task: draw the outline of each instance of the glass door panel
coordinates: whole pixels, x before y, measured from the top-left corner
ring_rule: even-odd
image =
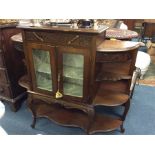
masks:
[[[64,53],[63,54],[63,91],[64,95],[68,95],[78,97],[83,97],[83,86],[84,70],[84,55],[80,54]]]
[[[53,90],[52,83],[52,75],[50,59],[50,52],[45,50],[39,49],[32,49],[32,54],[34,66],[36,81],[36,86],[37,88],[49,91],[52,91]]]

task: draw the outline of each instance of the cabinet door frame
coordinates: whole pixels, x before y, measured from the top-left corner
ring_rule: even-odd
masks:
[[[63,99],[67,100],[72,101],[72,100],[80,102],[87,102],[89,98],[89,89],[88,91],[89,87],[89,83],[91,78],[90,77],[90,61],[89,56],[90,50],[85,48],[78,48],[62,46],[60,46],[56,49],[58,53],[58,73],[59,71],[61,75],[60,78],[60,92],[64,93],[63,92],[63,76],[62,78],[63,72],[63,53],[78,54],[76,55],[80,54],[84,56],[84,62],[83,79],[83,97],[78,97],[74,96],[66,95],[63,94]]]
[[[34,91],[45,94],[50,95],[54,95],[56,91],[57,87],[56,89],[57,84],[56,75],[56,58],[55,47],[50,45],[35,43],[28,43],[27,48],[28,46],[28,55],[30,64],[29,65],[31,74],[30,72],[30,74],[32,78],[32,82],[33,90]],[[52,91],[50,91],[38,88],[37,86],[37,82],[35,72],[33,57],[32,53],[33,49],[39,49],[47,51],[49,51],[50,57],[50,64],[49,64],[51,68],[52,77],[51,81],[52,79]]]

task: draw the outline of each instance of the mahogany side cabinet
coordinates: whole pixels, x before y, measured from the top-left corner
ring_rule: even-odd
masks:
[[[130,86],[138,47],[138,43],[132,43],[128,41],[119,41],[105,40],[105,32],[107,27],[101,27],[97,29],[89,28],[91,29],[60,27],[30,27],[19,26],[22,30],[24,49],[28,74],[20,78],[19,83],[22,86],[27,89],[28,95],[28,107],[32,113],[33,119],[31,127],[35,127],[37,118],[44,117],[56,122],[61,125],[65,126],[80,127],[88,134],[92,134],[96,132],[105,132],[114,130],[120,128],[121,132],[124,132],[123,124],[130,105]],[[96,111],[96,106],[104,106],[111,107],[122,106],[124,107],[124,111],[121,117],[114,117],[105,114],[101,114]]]

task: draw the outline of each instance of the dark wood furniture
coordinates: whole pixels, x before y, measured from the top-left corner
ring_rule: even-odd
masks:
[[[21,104],[21,100],[25,97],[26,91],[24,88],[18,85],[18,81],[20,77],[24,74],[25,74],[23,67],[23,63],[21,60],[20,53],[15,49],[11,40],[11,36],[16,34],[20,32],[20,30],[18,29],[16,29],[16,25],[14,24],[7,24],[3,25],[0,25],[0,100],[2,100],[9,103],[13,111],[17,111],[19,109]]]
[[[127,25],[129,30],[134,30],[135,28],[135,23],[139,20],[135,19],[119,19],[122,21]]]
[[[153,38],[151,37],[155,36],[155,19],[144,19],[143,26],[144,27],[142,35],[142,39],[146,38],[144,37]]]
[[[85,130],[89,134],[103,131],[105,132],[114,130],[120,127],[121,131],[124,132],[123,124],[130,104],[129,100],[131,77],[132,77],[138,44],[129,42],[113,41],[104,41],[106,28],[102,27],[96,30],[92,29],[82,29],[62,27],[27,27],[19,26],[22,30],[23,41],[26,60],[28,70],[28,74],[24,76],[19,80],[19,84],[27,89],[28,93],[28,106],[33,115],[33,121],[31,126],[34,128],[36,123],[36,119],[40,117],[45,117],[61,125],[68,126],[79,127]],[[95,107],[98,106],[106,106],[113,107],[121,105],[125,105],[125,110],[121,118],[101,114],[96,112]]]

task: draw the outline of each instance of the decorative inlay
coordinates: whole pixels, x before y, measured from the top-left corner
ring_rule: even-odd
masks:
[[[97,52],[96,61],[99,62],[125,62],[130,60],[131,59],[131,55],[128,53],[107,53]]]
[[[78,38],[77,36],[74,32],[74,34],[68,33],[63,33],[47,32],[40,32],[40,31],[38,32],[26,31],[25,36],[27,41],[39,42],[50,43],[52,45],[56,46],[60,45],[67,46],[86,47],[89,47],[91,45],[92,37],[93,36],[90,36],[82,34],[78,35]],[[77,39],[74,39],[75,38]]]

